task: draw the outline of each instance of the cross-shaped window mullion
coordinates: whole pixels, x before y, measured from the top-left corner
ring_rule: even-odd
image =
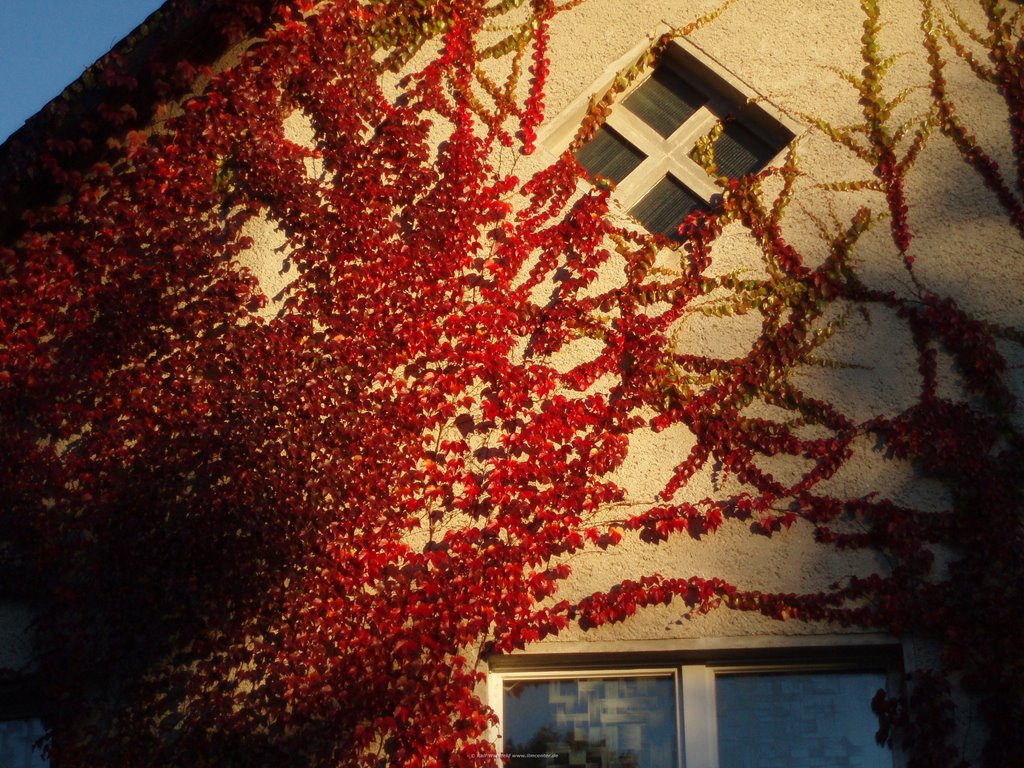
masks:
[[[718,119],[708,107],[703,107],[667,138],[663,137],[636,115],[627,109],[615,109],[608,118],[607,124],[646,156],[645,160],[618,185],[615,195],[627,210],[638,202],[669,173],[706,201],[719,191],[705,171],[687,156],[698,139],[712,130]]]
[[[616,197],[622,205],[628,209],[650,190],[664,174],[664,167],[667,154],[670,149],[665,139],[633,113],[621,107],[612,112],[607,119],[607,125],[615,131],[645,155],[645,160],[625,178],[616,187]]]
[[[678,153],[683,156],[673,155],[666,158],[663,165],[664,171],[672,175],[705,201],[710,203],[713,196],[720,194],[722,190],[718,186],[702,167],[689,158],[685,153]]]
[[[666,174],[666,166],[667,156],[663,154],[649,156],[616,187],[615,197],[626,209],[630,208],[649,192]]]
[[[698,139],[710,132],[719,120],[716,114],[706,106],[699,109],[691,118],[684,123],[670,136],[664,140],[667,150],[666,154],[687,155],[696,143]]]
[[[711,132],[720,118],[708,107],[704,106],[672,134],[665,142],[669,145],[665,160],[665,169],[707,202],[720,191],[705,169],[691,159],[689,155],[699,139]]]

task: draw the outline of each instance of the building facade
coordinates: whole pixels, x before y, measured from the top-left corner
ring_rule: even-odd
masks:
[[[45,714],[59,764],[494,765],[605,766],[798,766],[1009,765],[1020,752],[1020,543],[1021,248],[1024,226],[1020,13],[1017,3],[829,2],[702,3],[686,0],[251,4],[234,17],[216,4],[169,3],[148,33],[97,70],[164,83],[143,107],[93,94],[74,105],[108,141],[11,139],[3,304],[5,439],[15,452],[3,476],[12,604],[36,606],[37,660],[9,665],[39,690],[2,725],[15,755]],[[165,33],[199,26],[222,32],[207,70],[129,56]]]

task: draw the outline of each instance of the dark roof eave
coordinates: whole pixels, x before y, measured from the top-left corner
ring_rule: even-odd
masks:
[[[0,145],[0,242],[8,241],[21,230],[21,212],[53,201],[60,190],[42,161],[47,147],[63,147],[62,165],[81,170],[100,159],[106,151],[106,138],[148,125],[158,104],[184,94],[190,84],[175,76],[177,65],[185,59],[193,64],[210,64],[226,52],[237,39],[257,35],[269,16],[275,0],[249,0],[246,14],[240,14],[238,0],[168,0],[43,108]],[[136,116],[118,125],[98,113],[101,104],[128,105]],[[223,22],[230,18],[235,22],[228,33]]]

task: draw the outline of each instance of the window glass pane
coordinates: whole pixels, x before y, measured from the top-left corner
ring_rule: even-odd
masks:
[[[654,74],[640,86],[624,101],[624,105],[664,137],[668,137],[697,111],[706,101],[706,97],[667,67],[662,66],[655,70]]]
[[[576,159],[593,177],[600,176],[610,180],[617,184],[640,165],[646,156],[614,131],[606,126],[601,126],[591,140],[576,153]]]
[[[36,719],[22,720],[0,721],[0,766],[7,768],[45,768],[47,764],[40,751],[34,748],[35,742],[44,735],[45,729],[41,721]]]
[[[870,708],[870,701],[879,688],[885,688],[885,674],[879,673],[790,674],[717,676],[716,683],[720,768],[892,768],[891,752],[875,744],[874,735],[879,725]]]
[[[670,768],[677,765],[675,684],[672,676],[654,677],[519,681],[504,681],[504,752],[512,757],[509,764],[514,768],[540,767],[621,768]]]
[[[703,201],[671,176],[667,176],[662,180],[629,212],[650,231],[678,241],[682,239],[678,228],[689,213],[704,205]]]
[[[726,124],[721,136],[714,142],[714,155],[719,175],[736,178],[761,170],[777,152],[772,146],[739,123],[731,121]]]

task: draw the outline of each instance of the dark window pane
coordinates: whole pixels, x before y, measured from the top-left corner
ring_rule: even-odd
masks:
[[[704,205],[704,201],[671,176],[666,176],[629,212],[650,231],[675,240],[683,239],[677,230],[688,214]]]
[[[671,676],[659,677],[514,681],[504,682],[504,711],[503,720],[504,752],[511,755],[510,767],[519,768],[543,767],[662,768],[677,765],[675,685]]]
[[[41,721],[36,719],[14,720],[0,722],[0,766],[7,768],[44,768],[49,764],[34,744],[45,734],[45,729]]]
[[[617,184],[640,165],[646,156],[618,134],[606,126],[602,126],[591,140],[576,153],[576,159],[593,177],[600,176],[610,180]]]
[[[720,768],[892,768],[892,753],[876,744],[874,737],[878,722],[871,710],[870,702],[877,690],[885,687],[885,674],[880,673],[831,673],[717,676],[716,683]]]
[[[736,178],[761,170],[778,151],[744,126],[734,121],[730,121],[726,124],[723,132],[714,144],[714,155],[719,175]]]
[[[639,87],[624,101],[624,105],[664,137],[668,137],[700,108],[707,101],[706,97],[665,66],[659,67],[650,78]]]

